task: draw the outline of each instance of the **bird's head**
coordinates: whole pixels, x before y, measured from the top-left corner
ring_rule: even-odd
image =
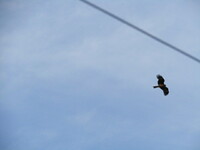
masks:
[[[159,73],[156,77],[159,79],[162,78],[162,77]]]

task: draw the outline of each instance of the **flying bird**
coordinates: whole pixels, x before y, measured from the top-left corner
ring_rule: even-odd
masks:
[[[164,78],[160,75],[155,76],[157,77],[158,81],[157,83],[159,84],[157,86],[153,86],[153,88],[160,88],[163,92],[165,96],[169,94],[169,90],[168,89],[164,83],[165,82]]]

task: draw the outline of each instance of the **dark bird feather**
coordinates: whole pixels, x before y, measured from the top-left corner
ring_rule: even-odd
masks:
[[[156,86],[152,86],[155,88],[160,88],[163,92],[165,96],[169,94],[169,90],[165,84],[164,85],[165,80],[161,75],[157,75],[158,83],[157,81],[158,85]]]

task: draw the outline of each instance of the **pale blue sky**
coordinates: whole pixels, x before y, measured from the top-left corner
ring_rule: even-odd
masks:
[[[128,150],[132,149],[141,150],[198,150],[200,146],[199,142],[200,136],[200,98],[199,94],[200,88],[200,64],[147,37],[123,24],[88,6],[78,0],[50,0],[46,1],[40,0],[29,1],[25,0],[11,0],[7,1],[0,1],[0,46],[1,52],[0,59],[1,63],[0,86],[1,90],[0,111],[1,126],[0,131],[0,149],[5,150],[120,150]],[[194,0],[154,0],[120,0],[114,1],[92,0],[90,1],[104,8],[149,32],[199,58],[200,58],[200,16],[200,3]],[[171,93],[165,97],[161,90],[151,88],[157,83],[156,74],[162,74]]]

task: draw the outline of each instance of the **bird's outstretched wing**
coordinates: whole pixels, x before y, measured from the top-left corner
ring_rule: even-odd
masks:
[[[162,90],[165,96],[169,94],[169,89],[165,86],[160,88],[162,89]]]
[[[158,84],[164,84],[165,80],[164,79],[161,75],[157,75],[158,80]]]

